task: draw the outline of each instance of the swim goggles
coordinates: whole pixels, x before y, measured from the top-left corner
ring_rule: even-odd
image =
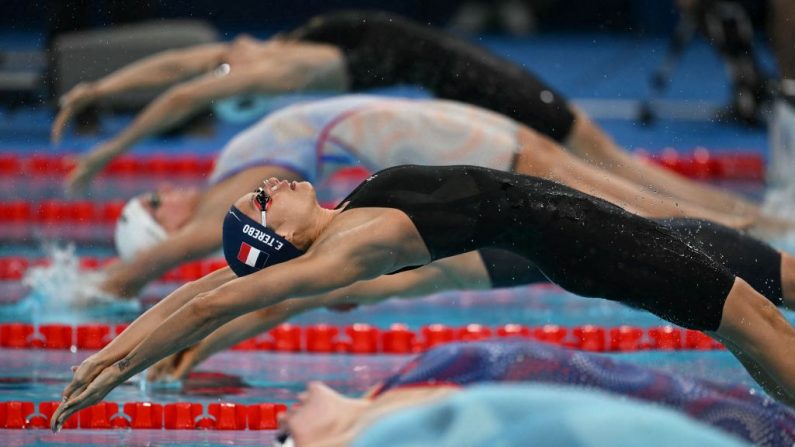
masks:
[[[289,432],[281,431],[276,436],[273,441],[271,445],[273,447],[294,447],[294,442]]]
[[[266,214],[267,210],[272,202],[271,198],[265,191],[264,187],[259,187],[255,192],[254,198],[256,202],[261,213],[261,222],[262,226],[266,227]]]

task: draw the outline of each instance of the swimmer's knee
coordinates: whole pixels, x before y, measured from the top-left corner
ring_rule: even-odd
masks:
[[[721,336],[725,337],[737,343],[745,348],[750,345],[756,345],[756,341],[771,337],[784,336],[795,338],[795,331],[776,306],[740,278],[736,278],[735,282],[724,305],[723,314],[720,325],[716,332]]]
[[[784,306],[791,310],[795,310],[795,257],[792,256],[786,253],[781,253],[781,283],[782,295]]]

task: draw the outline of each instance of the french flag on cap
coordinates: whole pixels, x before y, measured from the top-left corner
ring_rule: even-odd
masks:
[[[245,242],[242,242],[240,248],[237,258],[240,261],[251,267],[259,269],[263,268],[267,261],[269,254],[261,251],[261,250],[251,246]]]

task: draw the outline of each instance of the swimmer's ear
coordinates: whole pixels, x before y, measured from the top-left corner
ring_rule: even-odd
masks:
[[[70,369],[71,369],[72,373],[75,373],[79,367],[79,365],[72,365]]]

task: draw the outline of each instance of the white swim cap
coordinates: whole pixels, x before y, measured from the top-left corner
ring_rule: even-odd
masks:
[[[120,258],[124,261],[128,261],[132,259],[137,252],[153,246],[167,237],[165,229],[158,223],[155,220],[148,210],[144,208],[139,197],[134,197],[124,207],[116,225],[115,234],[115,245]]]

